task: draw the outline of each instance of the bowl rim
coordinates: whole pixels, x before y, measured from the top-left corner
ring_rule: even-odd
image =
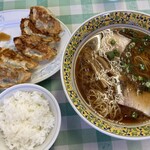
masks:
[[[61,66],[60,73],[62,86],[66,96],[68,100],[72,107],[79,116],[87,123],[92,127],[96,129],[96,130],[101,132],[112,137],[118,138],[120,139],[136,141],[139,140],[143,140],[150,139],[150,135],[148,136],[131,136],[115,134],[110,132],[108,132],[95,125],[82,115],[81,113],[74,104],[69,95],[67,91],[67,89],[64,82],[64,74],[63,76],[64,70],[63,71],[64,63],[64,58],[66,51],[67,47],[69,44],[72,38],[81,27],[86,23],[95,18],[99,16],[101,16],[116,12],[120,12],[135,13],[145,15],[150,17],[150,14],[140,11],[130,10],[123,9],[125,10],[121,10],[117,9],[119,10],[113,10],[102,12],[92,16],[93,17],[90,17],[82,23],[75,29],[70,38],[66,44],[65,49],[62,56]]]
[[[52,102],[54,105],[57,111],[57,117],[58,115],[57,121],[56,128],[55,125],[53,129],[52,130],[55,128],[55,132],[52,137],[49,141],[51,142],[49,143],[48,141],[48,144],[44,146],[44,150],[47,150],[52,147],[58,136],[60,131],[61,125],[62,116],[61,118],[61,112],[58,102],[51,92],[49,91],[45,88],[39,85],[32,83],[20,83],[22,84],[18,84],[10,87],[0,93],[0,100],[2,100],[5,95],[10,92],[12,93],[10,95],[15,91],[20,88],[21,91],[21,87],[23,89],[25,87],[33,88],[34,90],[34,88],[40,90],[38,91],[47,95],[51,98]],[[40,145],[39,146],[42,146],[46,140],[45,138],[45,141]],[[39,147],[37,146],[36,148],[35,146],[35,149]],[[47,101],[49,101],[48,99]]]

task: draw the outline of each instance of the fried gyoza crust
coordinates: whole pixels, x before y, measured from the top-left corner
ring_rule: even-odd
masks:
[[[16,68],[12,66],[11,67],[3,64],[1,62],[0,64],[0,88],[7,88],[16,84],[22,83],[25,82],[30,79],[31,75],[31,73],[27,71],[22,68]]]
[[[30,8],[30,12],[29,17],[30,19],[38,30],[39,30],[44,34],[58,34],[62,31],[61,26],[58,20],[54,18],[51,12],[49,12],[51,11],[42,6],[34,6]]]
[[[20,52],[12,50],[13,49],[5,48],[1,48],[0,46],[0,65],[1,63],[6,64],[12,66],[16,68],[24,68],[25,70],[34,69],[36,66],[37,68],[38,63],[28,58],[20,53]]]
[[[57,53],[55,49],[51,48],[49,45],[49,41],[45,40],[45,38],[43,38],[37,35],[21,35],[23,36],[16,37],[14,38],[14,42],[17,49],[18,50],[26,56],[33,59],[37,61],[48,60],[52,59]]]
[[[33,35],[37,35],[43,37],[48,40],[50,40],[56,42],[60,41],[60,39],[59,35],[55,34],[51,34],[43,33],[35,27],[35,26],[29,18],[24,18],[21,20],[20,29],[21,27],[21,32],[22,34]]]

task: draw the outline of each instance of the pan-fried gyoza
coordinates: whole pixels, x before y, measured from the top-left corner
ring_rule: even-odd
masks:
[[[26,56],[30,58],[35,60],[36,61],[49,60],[53,58],[57,53],[56,49],[50,47],[50,43],[54,42],[52,40],[52,39],[47,40],[49,39],[42,37],[41,37],[37,35],[21,35],[23,36],[16,37],[14,38],[14,42],[17,49],[19,51],[25,55]]]
[[[22,68],[26,70],[30,70],[36,68],[38,64],[38,63],[34,61],[31,59],[30,59],[24,55],[23,56],[20,52],[16,51],[12,50],[14,49],[5,48],[1,48],[0,46],[0,65],[1,63],[9,65],[10,67],[13,66],[16,68]]]
[[[57,54],[57,49],[58,43],[61,39],[59,35],[62,30],[61,27],[60,23],[52,14],[48,9],[42,6],[34,6],[30,8],[29,18],[22,18],[20,22],[20,25],[21,35],[13,39],[15,47],[14,49],[0,47],[0,70],[1,68],[0,77],[0,88],[7,88],[15,84],[21,83],[29,81],[32,75],[32,74],[41,61],[45,61],[45,60],[49,61],[53,59]]]
[[[4,64],[0,62],[0,71],[1,69],[0,74],[0,88],[4,89],[16,84],[23,83],[29,80],[31,76],[31,72],[28,71],[22,68],[16,68],[16,67],[5,64]]]
[[[59,34],[50,34],[44,33],[37,29],[29,18],[24,18],[21,20],[20,29],[21,27],[21,32],[24,36],[24,34],[31,35],[37,35],[45,38],[45,39],[57,42],[61,41],[60,40]]]
[[[42,6],[34,6],[30,8],[30,13],[29,17],[32,22],[33,22],[34,26],[44,34],[48,34],[47,35],[51,34],[58,35],[61,31],[62,30],[60,24],[57,19],[54,18],[52,13],[49,10]]]

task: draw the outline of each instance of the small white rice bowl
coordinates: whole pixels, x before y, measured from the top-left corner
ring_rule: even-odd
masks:
[[[35,108],[35,113],[32,112],[31,115],[36,115],[36,116],[32,118],[36,120],[31,123],[40,123],[40,128],[42,125],[45,126],[42,130],[45,129],[42,133],[38,133],[37,135],[42,135],[46,137],[46,138],[43,143],[38,146],[37,146],[32,150],[48,150],[54,143],[59,133],[61,124],[61,114],[59,106],[57,101],[53,95],[46,89],[38,85],[34,84],[29,84],[25,83],[23,84],[19,84],[11,87],[7,89],[0,94],[0,106],[2,109],[0,109],[1,113],[3,113],[5,113],[1,111],[4,109],[6,113],[7,113],[7,118],[10,118],[14,116],[17,117],[24,118],[24,116],[20,116],[21,113],[26,115],[27,116],[31,119],[30,115],[24,113],[26,110],[26,105],[31,106],[31,111],[33,111],[35,105],[40,103],[39,115],[38,114],[38,108]],[[18,103],[14,104],[12,103],[13,107],[12,106],[8,105],[10,102],[14,102],[14,94],[15,96],[19,97],[19,93],[20,94],[24,94],[26,95],[26,93],[32,93],[33,97],[37,100],[33,100],[33,103],[26,99],[28,102],[22,100],[22,99],[19,101],[19,98],[17,99]],[[2,132],[0,132],[0,149],[5,150],[9,150],[8,146],[6,146]],[[15,111],[14,106],[16,105],[21,106],[21,102],[24,107],[23,106],[20,110],[20,114],[18,115],[9,113],[10,108],[10,112]],[[4,131],[5,130],[4,125],[7,124],[7,120],[3,122],[2,119],[3,119],[3,115],[1,114],[0,117],[0,123],[2,120],[3,128],[1,124],[1,129],[2,127]],[[35,132],[35,130],[32,130],[30,126],[29,129],[27,126],[19,122],[19,125],[22,124],[25,130],[31,129],[31,131]],[[33,135],[35,137],[32,139],[38,139],[40,144],[41,138],[37,138],[37,137]],[[18,133],[17,137],[16,135],[16,140],[20,140],[18,136],[21,133]],[[5,132],[11,133],[11,130],[7,129]],[[16,106],[16,112],[20,109]],[[8,119],[8,123],[12,123],[11,118],[10,121]],[[29,135],[30,137],[29,132],[28,132],[25,137]],[[30,94],[27,94],[27,95],[30,99]],[[42,96],[41,99],[39,94],[43,95]],[[22,130],[23,134],[25,134],[24,130]],[[2,106],[7,106],[7,108],[5,108]],[[8,125],[8,127],[14,127],[9,125]],[[49,134],[46,136],[45,132]],[[40,116],[44,116],[42,119]],[[29,123],[26,124],[29,126]],[[22,103],[26,103],[25,105]],[[33,108],[32,106],[31,104],[33,104]],[[49,126],[51,127],[47,127],[47,125]],[[44,115],[45,113],[46,117]],[[20,127],[21,126],[17,127],[20,128]],[[31,142],[34,143],[34,142],[35,141]],[[9,103],[7,104],[8,101]],[[41,122],[43,121],[44,123]]]

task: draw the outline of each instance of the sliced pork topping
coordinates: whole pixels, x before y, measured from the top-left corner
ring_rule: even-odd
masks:
[[[150,116],[150,96],[149,92],[145,92],[145,91],[141,94],[139,93],[138,95],[137,92],[135,89],[134,85],[130,83],[129,82],[126,86],[125,84],[125,87],[123,91],[124,95],[124,100],[119,100],[118,103],[125,106],[132,108],[133,108],[142,112],[148,116]]]

